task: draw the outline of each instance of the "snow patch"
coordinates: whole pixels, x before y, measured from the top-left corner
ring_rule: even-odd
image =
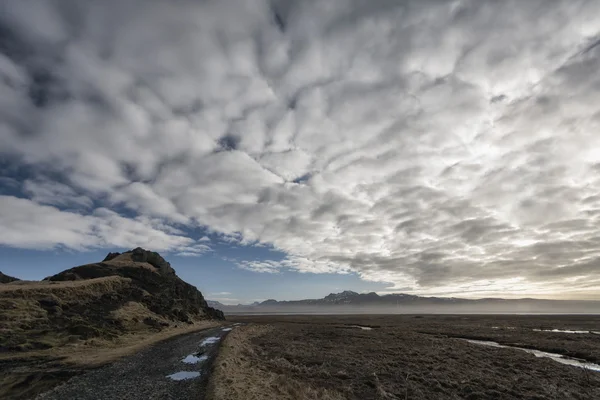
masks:
[[[200,372],[192,371],[181,371],[167,376],[167,378],[169,378],[173,380],[178,381],[196,378],[200,376]]]
[[[212,344],[217,343],[219,342],[221,338],[217,336],[213,336],[215,337],[208,337],[203,340],[200,344],[200,346],[204,346]]]
[[[206,361],[208,358],[209,357],[205,355],[197,356],[192,354],[187,356],[182,360],[183,363],[190,364],[195,364]]]

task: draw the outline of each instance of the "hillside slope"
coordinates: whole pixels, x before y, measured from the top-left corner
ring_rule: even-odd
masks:
[[[0,273],[0,283],[5,284],[5,283],[9,283],[15,281],[19,281],[19,279],[11,276],[6,275],[1,272]]]
[[[5,328],[0,331],[0,351],[23,351],[56,347],[96,338],[101,339],[114,339],[124,334],[146,331],[158,331],[164,328],[193,323],[202,320],[223,319],[223,313],[208,306],[201,293],[193,286],[180,279],[170,265],[157,253],[138,248],[122,254],[110,253],[102,262],[84,265],[72,268],[38,282],[19,281],[0,285],[0,319]]]

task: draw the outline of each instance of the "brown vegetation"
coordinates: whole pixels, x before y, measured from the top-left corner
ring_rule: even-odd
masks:
[[[78,371],[128,353],[130,349],[139,349],[140,344],[147,344],[175,335],[215,325],[215,321],[223,318],[222,313],[208,306],[201,293],[193,286],[181,280],[169,264],[159,254],[138,248],[122,254],[112,253],[102,262],[72,268],[39,282],[21,281],[0,284],[0,344],[3,388],[13,388],[11,393],[21,393],[25,389],[45,387],[53,382],[62,380]]]
[[[36,350],[57,347],[78,341],[95,338],[111,340],[130,332],[159,331],[165,328],[210,319],[222,319],[222,313],[209,307],[200,292],[193,286],[179,279],[171,267],[159,254],[138,248],[122,254],[110,253],[106,261],[72,268],[38,282],[13,282],[0,285],[0,319],[2,326],[0,333],[0,350],[11,352]]]
[[[142,349],[167,339],[220,325],[218,321],[201,321],[193,324],[166,328],[158,332],[147,331],[143,332],[126,334],[111,340],[103,339],[92,339],[78,342],[59,347],[22,353],[5,353],[0,356],[0,399],[28,399],[33,398],[38,394],[44,392],[74,376],[138,352]]]
[[[101,303],[107,294],[120,293],[130,286],[130,279],[116,276],[112,276],[81,281],[53,282],[17,282],[0,286],[0,301],[2,328],[0,332],[0,347],[5,351],[25,351],[62,346],[77,340],[95,337],[113,338],[117,336],[117,320],[93,321],[85,311],[86,307],[101,306],[111,307]],[[103,316],[98,312],[97,317]]]
[[[226,351],[219,360],[213,377],[214,399],[268,399],[282,398],[297,399],[320,398],[294,391],[295,387],[310,387],[310,391],[328,391],[338,398],[353,399],[583,399],[600,398],[600,373],[563,365],[546,358],[537,358],[520,350],[491,348],[469,343],[464,340],[446,335],[455,331],[456,336],[468,329],[482,338],[494,339],[494,331],[505,328],[505,340],[510,341],[508,332],[522,330],[521,335],[515,334],[513,343],[519,343],[531,326],[568,327],[575,330],[583,325],[597,330],[600,326],[600,317],[547,317],[525,316],[397,316],[267,316],[239,317],[235,320],[251,323],[225,340]],[[585,358],[593,359],[600,351],[600,335],[553,334],[557,343],[566,341],[587,343]],[[373,330],[362,330],[352,325],[371,326]],[[534,348],[536,336],[531,336],[528,343]],[[248,392],[254,397],[244,397]],[[579,345],[570,344],[573,349]]]
[[[313,387],[310,383],[293,379],[288,376],[271,371],[262,364],[262,359],[250,341],[258,337],[272,335],[273,326],[263,326],[252,325],[237,328],[228,335],[216,360],[207,395],[208,400],[231,400],[235,399],[254,400],[290,400],[294,399],[329,400],[343,400],[344,398],[335,390]]]

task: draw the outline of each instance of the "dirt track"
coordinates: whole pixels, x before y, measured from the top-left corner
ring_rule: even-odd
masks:
[[[152,346],[136,354],[73,378],[65,384],[36,398],[42,400],[62,400],[67,399],[90,400],[120,399],[137,400],[160,399],[202,399],[207,386],[208,372],[219,347],[219,341],[228,334],[227,326],[205,330],[173,338]],[[181,371],[198,372],[200,377],[177,381],[167,376]],[[183,359],[191,355],[195,357],[206,356],[207,359],[194,364],[183,363]],[[205,340],[212,337],[216,339],[202,345]],[[192,356],[190,361],[196,361]]]

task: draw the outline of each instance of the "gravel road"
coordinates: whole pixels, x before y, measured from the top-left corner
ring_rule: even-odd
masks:
[[[133,400],[164,399],[203,399],[211,365],[217,353],[221,341],[234,326],[221,326],[173,338],[152,346],[138,353],[71,379],[67,383],[37,397],[41,400],[103,400],[124,399]]]

